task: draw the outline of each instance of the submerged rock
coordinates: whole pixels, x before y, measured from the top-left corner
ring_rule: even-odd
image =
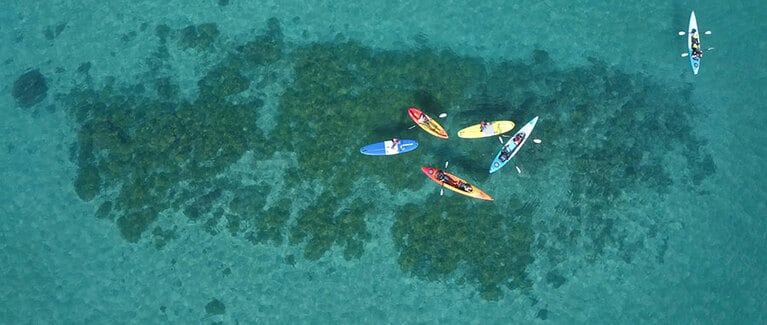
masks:
[[[539,310],[536,315],[537,318],[543,320],[547,320],[549,311],[548,310],[544,308]]]
[[[36,70],[29,71],[21,75],[13,84],[12,94],[21,108],[28,108],[42,101],[47,95],[48,88],[44,77],[37,68]]]
[[[221,301],[217,299],[214,299],[208,303],[205,307],[206,313],[209,315],[221,315],[225,313],[225,306]]]
[[[215,23],[206,23],[198,25],[190,25],[184,28],[180,32],[179,43],[182,48],[187,48],[206,49],[210,47],[219,35],[220,33]]]

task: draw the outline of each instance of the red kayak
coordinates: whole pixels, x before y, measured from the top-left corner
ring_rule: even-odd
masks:
[[[432,119],[426,114],[416,108],[409,108],[408,113],[412,120],[420,127],[425,131],[437,137],[447,139],[448,135],[446,131],[439,123]]]

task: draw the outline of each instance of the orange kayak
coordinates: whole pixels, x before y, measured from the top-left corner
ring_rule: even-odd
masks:
[[[426,114],[416,108],[409,108],[408,113],[412,120],[420,127],[427,132],[437,137],[447,139],[448,135],[446,131],[439,123],[432,119]]]
[[[457,193],[471,197],[484,200],[493,201],[494,199],[483,191],[475,186],[454,175],[436,168],[423,166],[422,171],[431,179],[442,186]]]

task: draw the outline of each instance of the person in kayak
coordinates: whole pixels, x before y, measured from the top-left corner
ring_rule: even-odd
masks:
[[[472,186],[467,183],[459,181],[459,183],[457,187],[466,192],[472,192],[473,190]]]
[[[437,179],[443,182],[447,182],[450,180],[448,176],[441,170],[437,170],[436,175],[435,175]]]
[[[702,57],[703,53],[701,49],[699,44],[693,43],[692,46],[692,54],[693,58],[698,59],[699,59]]]
[[[418,119],[418,123],[424,124],[428,124],[430,120],[428,116],[425,114],[421,113],[421,114]]]
[[[691,44],[692,54],[693,58],[698,59],[702,57],[703,53],[700,47],[700,43],[698,34],[696,29],[692,29],[690,34],[691,38]]]
[[[502,162],[506,161],[510,156],[511,154],[511,150],[509,150],[508,146],[504,146],[499,156],[499,160]]]
[[[480,123],[480,131],[483,132],[484,132],[484,131],[488,125],[489,125],[487,121],[483,120]]]
[[[441,170],[438,170],[436,173],[436,178],[442,182],[455,187],[453,179]]]
[[[400,143],[401,142],[400,139],[396,138],[394,138],[390,141],[392,142],[391,148],[393,149],[397,147]]]
[[[525,136],[525,134],[523,133],[519,133],[515,135],[513,142],[517,145],[518,145],[524,140]]]

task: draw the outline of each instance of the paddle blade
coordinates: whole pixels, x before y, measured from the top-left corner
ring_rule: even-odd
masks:
[[[706,35],[710,35],[713,33],[710,31],[705,31],[704,34]]]
[[[679,31],[678,34],[680,36],[684,36],[686,33],[683,31]]]
[[[439,114],[439,118],[443,118],[447,117],[447,113],[442,112],[444,113]]]
[[[445,164],[445,168],[447,168],[449,164],[449,161],[446,161]]]
[[[681,57],[686,57],[690,54],[686,53],[683,53],[682,52]]]
[[[499,136],[498,139],[501,144],[503,144],[503,140],[502,137]]]

